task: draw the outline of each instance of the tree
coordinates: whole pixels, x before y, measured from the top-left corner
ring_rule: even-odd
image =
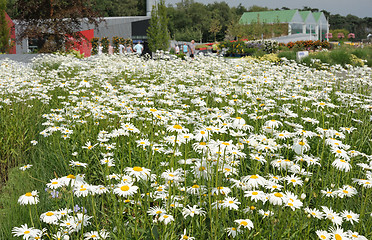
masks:
[[[261,7],[256,5],[252,5],[254,6],[249,7],[248,12],[257,12],[268,11],[272,11],[272,9],[270,9],[267,7]]]
[[[102,20],[98,17],[98,13],[92,10],[92,5],[90,0],[17,0],[16,5],[18,12],[19,28],[18,41],[29,38],[39,39],[42,43],[42,52],[51,52],[61,50],[65,42],[66,37],[70,36],[78,40],[82,35],[78,33],[82,28],[82,24],[92,24],[98,27],[98,23]]]
[[[153,6],[151,14],[150,25],[147,31],[148,35],[148,41],[150,50],[154,52],[154,51],[159,50],[167,50],[169,46],[170,34],[169,36],[168,25],[167,9],[165,5],[164,0],[160,0],[158,4]]]
[[[8,2],[5,0],[0,0],[0,53],[4,53],[8,51],[9,47],[10,34],[9,31],[8,23],[5,17],[6,3]]]
[[[139,8],[139,4],[143,2],[144,1],[130,0],[109,0],[111,1],[103,0],[93,0],[94,5],[93,8],[94,10],[98,11],[101,15],[106,17],[111,16],[135,16],[139,15],[140,11],[142,13]]]
[[[211,25],[209,31],[210,32],[214,35],[214,40],[216,43],[216,35],[222,28],[222,27],[219,20],[217,19],[213,19],[211,23]]]

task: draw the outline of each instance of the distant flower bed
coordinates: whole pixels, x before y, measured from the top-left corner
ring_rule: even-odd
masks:
[[[328,49],[330,48],[330,46],[329,42],[325,41],[321,41],[317,40],[317,41],[308,40],[306,41],[302,41],[290,42],[286,44],[281,43],[278,45],[287,47],[290,49],[296,48],[301,49],[312,50],[321,48]]]
[[[246,56],[253,55],[256,51],[261,51],[268,54],[273,53],[277,51],[279,45],[276,41],[268,40],[253,40],[251,41],[233,41],[231,42],[227,41],[220,43],[219,48],[223,49],[224,47],[226,50],[226,55],[235,55]]]

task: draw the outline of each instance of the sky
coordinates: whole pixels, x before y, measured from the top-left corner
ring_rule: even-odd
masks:
[[[372,17],[372,0],[193,0],[196,2],[200,2],[206,4],[216,2],[220,2],[224,1],[231,6],[236,6],[240,3],[247,8],[253,5],[255,5],[263,7],[267,7],[273,9],[277,8],[286,7],[293,9],[298,8],[302,8],[306,6],[313,8],[317,8],[320,10],[324,10],[328,11],[332,14],[339,14],[345,16],[351,14],[357,16],[361,18],[368,17]],[[180,0],[165,0],[166,5],[173,4],[182,1]]]

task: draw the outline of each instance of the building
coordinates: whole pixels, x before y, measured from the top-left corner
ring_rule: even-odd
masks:
[[[277,11],[249,12],[245,12],[241,17],[239,21],[240,24],[264,23],[267,24],[275,24],[277,23],[288,24],[288,32],[287,36],[276,38],[280,43],[282,38],[284,42],[300,40],[322,40],[326,39],[326,34],[329,30],[329,25],[323,13],[321,12],[302,11],[296,10],[281,10]]]

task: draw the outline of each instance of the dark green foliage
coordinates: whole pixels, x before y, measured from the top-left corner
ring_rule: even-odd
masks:
[[[9,28],[7,22],[5,18],[5,13],[7,1],[5,0],[0,0],[0,53],[4,53],[8,51],[9,47],[9,38],[10,40]]]
[[[108,38],[107,37],[103,37],[101,40],[102,48],[103,46],[102,52],[104,53],[108,53],[108,49],[110,42]]]
[[[147,31],[148,37],[148,41],[150,50],[154,52],[157,50],[167,50],[168,48],[170,37],[169,38],[168,24],[167,9],[163,0],[162,0],[156,5],[154,5],[151,14],[150,25]]]
[[[92,54],[95,55],[98,53],[99,39],[100,38],[94,38],[91,40],[92,46]]]

